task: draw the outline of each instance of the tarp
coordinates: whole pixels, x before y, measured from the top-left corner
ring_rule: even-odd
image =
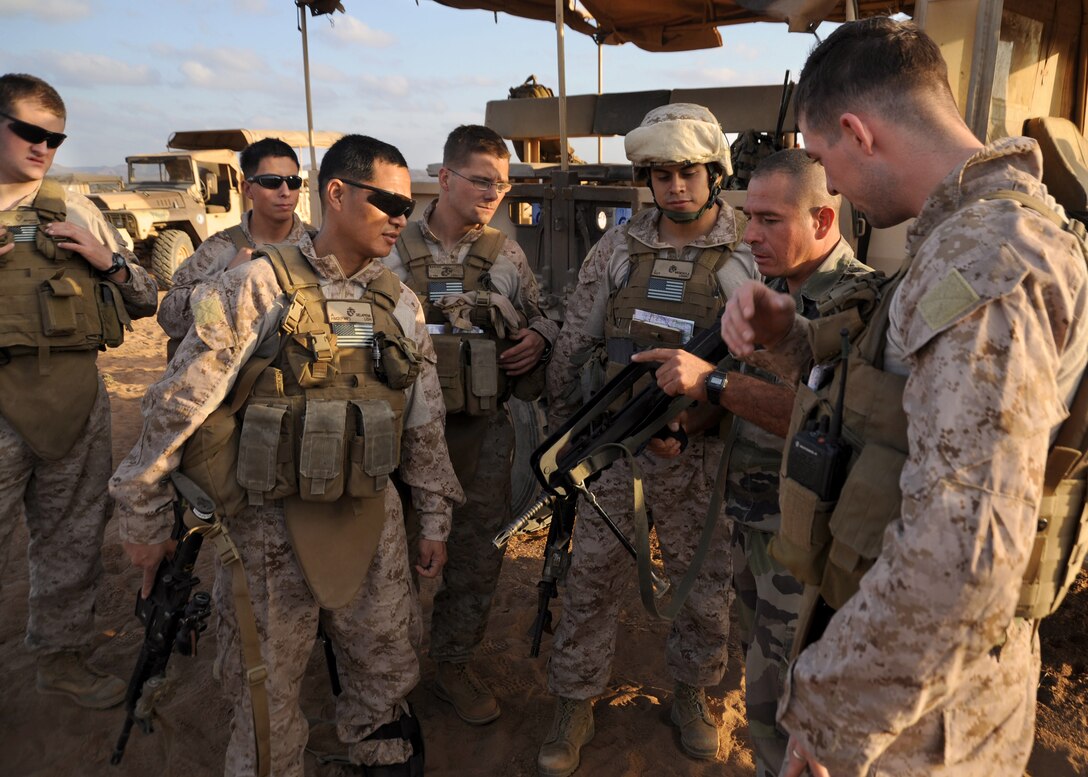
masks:
[[[279,138],[293,148],[309,148],[308,132],[304,131],[279,130],[231,129],[213,130],[180,131],[172,134],[167,144],[169,149],[194,150],[229,149],[238,153],[255,141],[268,137]],[[343,135],[341,133],[322,131],[314,131],[314,147],[319,148],[327,148]]]
[[[581,0],[577,3],[565,0],[564,20],[569,28],[594,37],[599,43],[614,44],[631,43],[647,51],[683,51],[719,47],[723,43],[717,27],[752,22],[787,22],[791,30],[802,31],[813,28],[821,21],[844,21],[844,0]],[[434,0],[440,4],[459,9],[479,9],[546,21],[555,22],[555,0]],[[913,11],[914,0],[862,0],[858,3],[861,16]]]

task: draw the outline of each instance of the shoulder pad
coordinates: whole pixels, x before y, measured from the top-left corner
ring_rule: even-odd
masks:
[[[65,220],[67,209],[64,189],[59,182],[49,179],[44,179],[34,200],[32,207],[47,221],[61,221]]]

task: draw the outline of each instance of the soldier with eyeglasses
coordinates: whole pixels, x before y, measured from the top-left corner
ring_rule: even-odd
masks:
[[[161,303],[157,321],[169,337],[168,356],[172,354],[193,323],[189,301],[194,288],[199,283],[216,278],[223,272],[250,260],[256,247],[265,244],[287,243],[298,244],[308,228],[295,213],[302,184],[299,161],[293,149],[279,138],[265,138],[251,144],[241,152],[240,161],[244,178],[243,193],[252,203],[252,208],[244,214],[239,224],[210,236],[175,271],[172,287]]]
[[[153,315],[157,300],[156,286],[90,200],[45,178],[65,137],[66,107],[54,87],[26,73],[0,75],[0,305],[5,312],[0,321],[0,542],[8,551],[17,521],[24,517],[29,535],[29,613],[25,642],[37,661],[37,686],[40,692],[63,694],[85,708],[106,709],[122,702],[127,684],[87,663],[93,637],[95,602],[102,574],[101,549],[108,513],[107,484],[112,465],[109,397],[96,365],[98,351],[120,344],[130,319]]]
[[[504,554],[490,541],[511,519],[511,470],[514,433],[504,403],[511,396],[532,400],[542,391],[544,365],[559,328],[540,311],[538,283],[518,243],[488,226],[509,189],[509,151],[500,135],[481,125],[464,125],[452,130],[445,144],[437,198],[418,221],[410,222],[385,262],[419,296],[435,341],[447,412],[446,439],[460,481],[466,492],[466,503],[454,510],[448,562],[433,606],[430,654],[438,666],[433,690],[469,725],[487,724],[501,715],[498,701],[469,663],[483,640]]]

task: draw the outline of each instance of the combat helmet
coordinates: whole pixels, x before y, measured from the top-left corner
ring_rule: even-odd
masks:
[[[627,157],[634,167],[634,179],[639,182],[647,181],[651,169],[655,166],[681,164],[707,164],[711,182],[709,199],[697,212],[689,213],[666,210],[655,201],[659,209],[671,220],[678,222],[695,221],[715,202],[726,177],[733,174],[729,146],[713,113],[704,106],[688,103],[675,103],[657,107],[648,112],[639,126],[625,136],[625,150]]]

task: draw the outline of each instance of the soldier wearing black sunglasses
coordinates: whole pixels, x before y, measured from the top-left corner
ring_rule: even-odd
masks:
[[[285,243],[298,244],[309,228],[295,213],[301,191],[302,180],[298,158],[293,149],[279,138],[264,138],[251,144],[241,152],[240,161],[244,178],[243,193],[251,203],[251,209],[243,215],[240,224],[211,236],[175,271],[172,287],[160,305],[157,321],[169,337],[167,352],[170,357],[193,323],[190,298],[193,288],[199,283],[215,279],[223,272],[234,268],[250,260],[258,245]]]
[[[57,92],[40,78],[22,74],[0,75],[0,239],[0,306],[7,314],[0,326],[0,472],[0,536],[11,536],[13,523],[23,515],[29,535],[29,613],[26,642],[37,661],[37,686],[40,691],[65,695],[83,707],[104,709],[122,702],[127,684],[86,663],[95,633],[94,606],[102,571],[101,548],[106,524],[111,454],[109,398],[95,363],[99,349],[120,344],[127,320],[154,314],[158,290],[115,231],[87,198],[44,179],[65,136],[65,106]],[[108,300],[111,313],[97,302]]]

